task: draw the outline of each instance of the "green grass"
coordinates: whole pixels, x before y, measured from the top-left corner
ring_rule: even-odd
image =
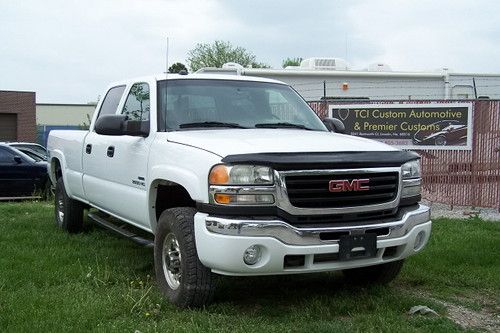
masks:
[[[91,228],[83,234],[69,235],[57,229],[53,221],[53,206],[46,203],[0,203],[0,332],[36,331],[51,332],[79,331],[118,332],[204,332],[209,331],[232,332],[423,332],[462,331],[459,326],[447,318],[447,310],[438,300],[462,304],[475,311],[499,309],[500,301],[500,224],[475,220],[438,220],[434,222],[431,242],[424,252],[407,260],[401,276],[388,287],[358,288],[349,286],[340,275],[331,273],[288,276],[248,278],[222,278],[214,304],[202,310],[180,310],[171,305],[159,294],[154,281],[152,250],[143,248],[98,228]],[[427,305],[439,313],[440,317],[408,316],[407,312],[413,305]]]

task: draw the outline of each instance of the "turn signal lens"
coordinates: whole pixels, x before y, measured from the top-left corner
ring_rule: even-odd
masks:
[[[248,195],[230,194],[216,193],[213,197],[216,203],[221,204],[226,204],[249,205],[268,205],[274,203],[274,197],[272,194]]]
[[[213,167],[209,175],[209,183],[213,185],[226,184],[229,182],[229,174],[228,169],[226,166],[222,165],[218,165],[214,167]]]
[[[231,195],[223,194],[215,194],[214,197],[215,201],[220,204],[227,204],[231,203]]]

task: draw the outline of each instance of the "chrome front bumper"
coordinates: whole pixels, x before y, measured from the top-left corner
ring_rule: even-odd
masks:
[[[389,239],[403,236],[416,225],[430,221],[430,209],[424,205],[411,206],[413,207],[402,208],[397,215],[390,218],[378,220],[370,220],[369,223],[363,222],[351,223],[347,225],[321,228],[297,228],[284,221],[278,220],[248,220],[225,218],[209,216],[205,219],[206,229],[213,233],[232,236],[261,237],[272,237],[286,244],[293,245],[314,245],[331,244],[333,240],[321,240],[321,234],[333,234],[350,233],[348,234],[383,231],[383,234],[378,236],[378,239]]]
[[[381,264],[392,261],[401,260],[422,250],[429,240],[432,225],[429,208],[421,204],[401,209],[398,215],[390,218],[345,224],[326,228],[297,228],[281,220],[256,220],[216,217],[203,213],[197,213],[194,218],[195,238],[198,255],[201,262],[215,273],[226,275],[238,275],[243,276],[260,275],[290,274],[340,270]],[[340,253],[339,241],[330,237],[326,240],[322,235],[330,233],[358,234],[365,232],[377,232],[377,252],[375,257],[344,261],[335,259],[335,254]],[[244,264],[243,255],[246,249],[255,244],[263,250],[261,260],[255,265]],[[305,262],[299,267],[288,267],[285,260],[290,256],[302,256]],[[324,256],[333,258],[325,261]],[[381,229],[387,232],[381,235]]]

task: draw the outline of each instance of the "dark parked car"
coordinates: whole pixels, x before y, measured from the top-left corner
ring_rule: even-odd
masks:
[[[28,149],[44,157],[43,160],[47,160],[48,158],[48,153],[46,149],[46,148],[41,145],[35,143],[23,142],[8,142],[6,144],[19,150],[23,151]]]
[[[51,183],[47,171],[47,162],[41,160],[37,160],[32,158],[26,154],[7,144],[0,144],[0,198],[13,197],[20,197],[45,196],[48,194],[51,188]]]
[[[437,125],[442,129],[439,131],[433,132],[429,130],[421,130],[415,133],[413,140],[414,144],[419,145],[434,145],[438,146],[453,145],[465,145],[467,141],[467,125],[462,124],[458,121],[454,120],[443,120],[435,123],[432,125]]]
[[[17,147],[16,149],[22,152],[37,161],[46,161],[48,160],[48,156],[38,151],[33,150],[33,149],[21,147]]]

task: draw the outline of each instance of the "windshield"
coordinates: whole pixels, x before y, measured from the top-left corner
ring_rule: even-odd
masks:
[[[181,79],[183,80],[169,80],[167,85],[165,80],[158,82],[158,117],[159,131],[169,131],[174,130],[212,127],[223,128],[293,128],[323,131],[328,131],[319,118],[299,95],[287,85],[271,83],[229,80]]]

